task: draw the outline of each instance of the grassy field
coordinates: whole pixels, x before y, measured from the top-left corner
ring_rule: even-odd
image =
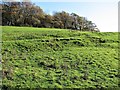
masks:
[[[118,33],[112,32],[113,33],[105,32],[84,32],[67,30],[59,29],[40,28],[26,27],[13,27],[3,26],[2,37],[3,42],[2,45],[2,51],[3,75],[4,73],[3,80],[3,88],[9,87],[16,88],[114,88],[118,87],[118,41],[119,43],[118,37]]]

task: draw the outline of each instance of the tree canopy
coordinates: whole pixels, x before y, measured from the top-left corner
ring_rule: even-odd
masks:
[[[58,12],[56,12],[52,15],[47,14],[38,6],[37,6],[34,4],[30,2],[3,2],[0,6],[2,6],[2,24],[3,26],[7,25],[12,26],[25,26],[38,27],[51,28],[55,28],[70,29],[84,31],[99,31],[99,30],[95,24],[91,21],[88,20],[84,17],[78,15],[74,13],[72,13],[70,14],[64,11]]]

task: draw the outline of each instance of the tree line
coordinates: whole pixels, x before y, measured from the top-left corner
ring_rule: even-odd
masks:
[[[37,6],[34,4],[30,2],[2,2],[2,4],[0,4],[2,7],[2,24],[3,26],[7,25],[12,26],[27,26],[36,27],[53,28],[70,29],[84,31],[99,31],[99,30],[95,24],[91,21],[88,20],[84,17],[78,15],[74,13],[72,13],[70,14],[64,11],[59,12],[55,12],[53,15],[47,14],[38,6]]]

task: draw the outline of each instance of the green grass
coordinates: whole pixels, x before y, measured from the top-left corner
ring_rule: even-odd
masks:
[[[74,31],[62,29],[39,28],[25,27],[17,27],[3,26],[2,37],[3,41],[2,46],[2,58],[4,75],[3,80],[3,86],[5,87],[20,88],[102,88],[114,88],[118,87],[118,44],[119,42],[118,37],[118,33],[116,32],[86,32]]]

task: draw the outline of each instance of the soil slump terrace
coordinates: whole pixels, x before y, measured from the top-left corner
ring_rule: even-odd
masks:
[[[118,44],[119,42],[118,37],[118,33],[116,32],[110,32],[112,33],[106,32],[87,32],[73,31],[62,29],[39,28],[23,27],[15,27],[3,26],[2,37],[3,41],[2,46],[2,56],[3,80],[3,90],[7,87],[18,88],[102,88],[114,88],[118,87]]]

